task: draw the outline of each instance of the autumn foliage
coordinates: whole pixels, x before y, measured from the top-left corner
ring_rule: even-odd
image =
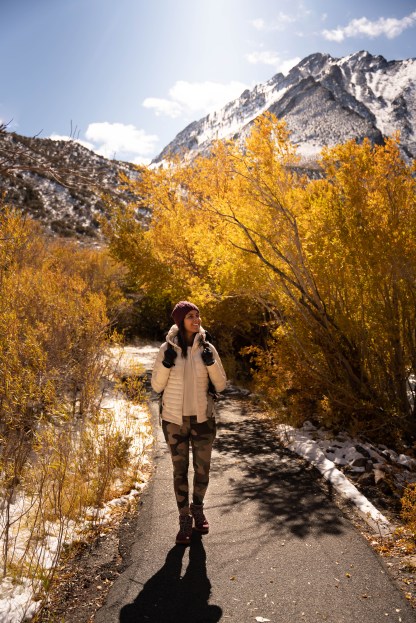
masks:
[[[120,277],[125,273],[104,250],[90,248],[48,237],[36,223],[7,207],[0,209],[0,577],[30,578],[38,595],[47,589],[68,534],[81,536],[97,524],[101,505],[112,495],[121,493],[115,486],[117,470],[123,472],[123,487],[131,487],[143,454],[133,445],[140,442],[140,434],[135,435],[134,414],[120,412],[117,422],[111,410],[101,408],[104,379],[115,378],[116,364],[109,349],[113,344],[113,326],[123,314],[127,303],[120,287]],[[49,541],[55,544],[50,554]]]
[[[375,436],[404,436],[416,433],[414,395],[416,364],[416,218],[414,168],[403,161],[396,137],[387,140],[383,147],[352,141],[321,153],[322,178],[313,181],[303,175],[284,124],[268,113],[255,122],[243,145],[219,142],[210,155],[186,164],[173,161],[164,168],[144,170],[139,180],[130,184],[139,205],[152,209],[152,220],[148,231],[136,224],[133,211],[115,219],[109,234],[111,249],[120,257],[121,248],[142,293],[157,291],[172,300],[186,296],[202,306],[208,322],[219,328],[231,348],[240,334],[255,336],[245,353],[251,355],[255,382],[272,405],[280,405],[296,422],[310,416],[325,424]],[[148,267],[160,266],[156,276],[148,273]]]

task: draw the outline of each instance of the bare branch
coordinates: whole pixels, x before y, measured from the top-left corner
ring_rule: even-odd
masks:
[[[39,149],[36,149],[35,139],[27,139],[6,131],[6,126],[3,124],[0,128],[0,176],[7,178],[13,178],[18,172],[26,172],[47,177],[53,180],[62,186],[69,189],[76,188],[81,184],[86,184],[98,191],[102,190],[98,179],[94,185],[94,180],[84,175],[77,169],[65,165],[62,156],[56,165],[52,165],[45,157]],[[70,141],[68,143],[68,153],[71,147]]]

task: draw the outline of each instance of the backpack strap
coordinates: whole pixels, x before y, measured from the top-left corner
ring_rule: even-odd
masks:
[[[215,400],[218,400],[219,396],[219,394],[216,390],[214,385],[210,378],[208,377],[209,380],[207,393]],[[202,339],[200,343],[203,349],[207,346],[209,341],[212,345],[213,343],[213,339],[210,333],[209,332],[205,330],[205,339]]]

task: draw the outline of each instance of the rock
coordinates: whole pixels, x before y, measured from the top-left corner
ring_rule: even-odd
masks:
[[[390,449],[386,449],[382,451],[382,454],[385,458],[386,456],[387,461],[391,463],[393,462],[397,462],[398,458],[398,456],[396,452]]]
[[[250,390],[243,388],[239,386],[230,385],[226,387],[226,389],[221,393],[224,395],[238,396],[242,396],[246,397],[250,394]]]
[[[252,393],[251,392],[248,396],[253,402],[257,404],[261,402],[263,400],[260,394]]]
[[[394,486],[388,479],[388,474],[381,470],[377,469],[374,472],[375,481],[376,485],[381,492],[388,496],[395,495]]]
[[[375,483],[377,485],[386,478],[386,474],[384,470],[379,467],[377,467],[374,469],[374,473]]]
[[[335,439],[342,442],[348,441],[350,439],[348,434],[344,432],[341,432],[336,435]]]
[[[403,564],[402,568],[403,570],[407,570],[413,573],[416,572],[416,556],[412,556],[406,557],[403,561],[402,566]]]
[[[351,466],[354,467],[367,468],[367,465],[368,459],[364,457],[357,457],[351,462]]]
[[[374,473],[372,472],[368,472],[361,474],[357,480],[357,483],[364,486],[374,486],[375,484],[375,480]]]
[[[338,466],[343,466],[348,465],[348,462],[345,458],[341,458],[336,456],[332,459],[334,463],[334,464]]]
[[[373,462],[382,464],[385,463],[385,457],[381,455],[382,454],[378,452],[373,448],[371,448],[370,453],[371,459],[372,457]]]
[[[362,446],[357,444],[355,447],[356,451],[368,459],[371,457],[370,453],[367,449]]]
[[[371,460],[367,460],[365,467],[366,472],[370,472],[372,473],[374,468],[373,463]]]
[[[365,467],[349,466],[348,466],[346,470],[348,472],[352,474],[363,473],[365,472]]]
[[[416,468],[416,460],[411,457],[408,456],[403,454],[398,455],[397,463],[399,464],[406,467],[410,470],[415,470]]]
[[[315,426],[309,421],[305,421],[302,427],[303,430],[308,431],[315,431],[317,430],[316,426]]]

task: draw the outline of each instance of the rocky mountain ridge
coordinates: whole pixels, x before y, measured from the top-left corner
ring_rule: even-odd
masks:
[[[49,231],[62,236],[100,238],[99,216],[105,215],[106,208],[103,197],[107,196],[113,202],[126,204],[132,199],[127,191],[122,188],[120,173],[134,179],[138,174],[138,168],[130,163],[107,159],[89,150],[75,141],[59,141],[47,139],[25,137],[8,131],[4,127],[0,129],[0,194],[3,205],[11,205],[20,209],[25,213],[42,222]]]
[[[382,143],[384,137],[400,131],[403,154],[409,159],[416,158],[416,59],[388,61],[383,56],[373,56],[364,50],[342,58],[334,58],[327,54],[318,53],[310,55],[290,70],[287,76],[278,73],[268,81],[243,92],[240,97],[230,102],[224,107],[189,125],[174,138],[152,162],[159,163],[171,155],[188,153],[189,158],[200,153],[207,153],[214,140],[244,137],[254,120],[264,112],[269,111],[286,120],[292,142],[298,146],[298,151],[304,161],[315,159],[324,145],[334,145],[354,138],[361,140],[366,136],[376,143]]]

